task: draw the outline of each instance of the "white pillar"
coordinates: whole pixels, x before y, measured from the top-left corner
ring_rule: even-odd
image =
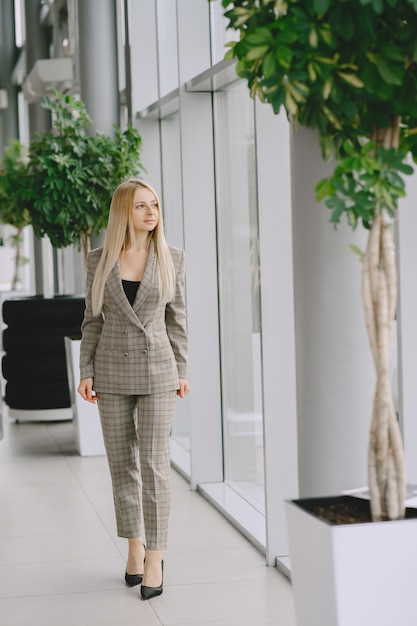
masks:
[[[298,497],[297,415],[295,365],[294,287],[291,199],[290,142],[290,129],[285,113],[275,117],[270,106],[256,102],[256,123],[258,144],[258,185],[261,286],[263,385],[265,484],[266,516],[266,560],[269,565],[275,564],[275,558],[288,555],[288,544],[286,528],[285,500]]]
[[[115,0],[79,0],[78,5],[80,87],[81,98],[86,105],[88,113],[92,119],[92,127],[108,135],[113,135],[113,124],[119,124],[119,104],[117,58],[116,13]]]
[[[8,99],[8,103],[7,108],[0,110],[0,150],[2,153],[4,147],[10,139],[18,138],[17,94],[17,86],[12,84],[11,76],[15,61],[15,42],[14,13],[13,0],[1,0],[0,5],[0,9],[2,20],[0,24],[0,87],[6,90]]]
[[[417,231],[417,172],[411,177],[406,177],[406,187],[407,197],[401,200],[398,213],[397,245],[396,250],[399,273],[399,293],[397,314],[398,342],[399,400],[399,415],[403,433],[405,449],[408,482],[417,483],[417,456],[416,452],[417,442],[417,298],[417,279],[416,275],[417,259],[416,235]]]
[[[292,159],[296,344],[297,366],[298,439],[300,495],[304,497],[335,494],[343,490],[367,485],[367,449],[375,376],[365,325],[361,297],[361,264],[348,247],[351,242],[364,250],[367,233],[361,226],[354,232],[343,222],[336,231],[329,222],[330,210],[314,201],[314,187],[318,181],[332,172],[333,165],[322,160],[316,134],[304,128],[292,132]]]
[[[40,25],[40,3],[36,0],[25,0],[25,11],[27,68],[29,72],[37,60],[49,58],[47,30]],[[54,294],[53,271],[51,275],[50,269],[53,265],[52,247],[49,240],[34,237],[35,285],[36,294],[51,298]],[[28,105],[29,131],[29,136],[31,140],[39,132],[48,132],[51,127],[51,117],[49,111],[43,108],[40,103],[33,103]]]
[[[25,10],[26,40],[25,45],[26,55],[27,73],[30,72],[37,60],[49,58],[48,40],[47,31],[40,23],[40,10],[41,8],[39,0],[25,0]],[[29,126],[30,139],[32,139],[38,131],[42,131],[49,132],[51,125],[51,117],[49,111],[42,107],[40,102],[28,104]]]

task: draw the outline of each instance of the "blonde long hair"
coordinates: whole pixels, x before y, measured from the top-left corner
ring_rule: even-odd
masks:
[[[170,301],[174,298],[176,277],[173,261],[164,234],[162,213],[159,198],[155,190],[147,183],[139,179],[128,179],[120,184],[114,192],[111,203],[106,235],[102,254],[95,273],[92,288],[92,311],[94,316],[100,315],[102,310],[105,287],[106,282],[111,271],[117,262],[122,250],[135,244],[135,236],[132,215],[134,196],[138,187],[143,187],[149,190],[154,196],[157,203],[158,213],[158,222],[155,228],[149,236],[153,240],[156,258],[157,278],[160,300]]]

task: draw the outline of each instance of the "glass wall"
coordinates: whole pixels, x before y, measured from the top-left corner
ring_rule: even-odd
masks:
[[[182,185],[182,175],[180,141],[180,124],[179,111],[165,117],[160,121],[161,139],[162,183],[162,200],[165,232],[168,243],[184,250],[184,227]],[[189,453],[190,449],[190,424],[189,405],[185,402],[177,402],[172,431],[172,439]]]
[[[178,87],[179,82],[178,69],[177,36],[177,27],[176,2],[161,0],[156,0],[157,18],[158,61],[159,93],[161,97],[169,93]]]
[[[226,51],[225,44],[230,41],[239,39],[239,33],[233,30],[227,30],[227,25],[229,20],[224,17],[224,10],[221,4],[221,0],[212,0],[210,3],[210,14],[211,36],[211,53],[212,65],[213,65],[221,61],[224,57]]]
[[[248,98],[246,85],[242,84],[232,89],[215,94],[215,147],[216,161],[220,315],[225,472],[225,480],[249,502],[264,512],[264,492],[262,404],[261,343],[258,221],[256,183],[256,155],[253,101]]]

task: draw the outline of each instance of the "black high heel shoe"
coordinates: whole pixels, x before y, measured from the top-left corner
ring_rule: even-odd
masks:
[[[141,587],[141,595],[143,600],[148,600],[152,598],[156,597],[162,594],[163,590],[163,577],[164,563],[163,559],[161,563],[162,575],[162,581],[160,586],[156,587],[144,586],[143,584]]]
[[[141,584],[143,578],[143,574],[129,574],[125,571],[125,580],[126,584],[130,587],[133,587],[138,585]]]

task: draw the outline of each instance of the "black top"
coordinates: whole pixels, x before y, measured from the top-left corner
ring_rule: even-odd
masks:
[[[129,301],[131,306],[132,306],[136,297],[137,291],[139,287],[140,283],[140,281],[131,281],[122,279],[122,285],[126,296]]]

